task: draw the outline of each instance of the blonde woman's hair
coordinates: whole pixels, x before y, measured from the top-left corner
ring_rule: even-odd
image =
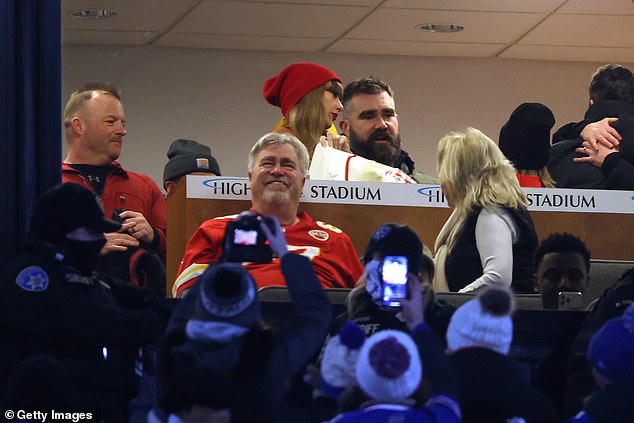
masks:
[[[312,90],[302,97],[300,101],[292,108],[285,120],[285,124],[291,132],[301,140],[307,148],[311,158],[316,145],[319,141],[320,136],[324,134],[330,121],[330,117],[323,104],[323,99],[325,91],[330,91],[340,99],[344,89],[339,81],[329,81],[324,84]]]
[[[516,173],[523,175],[530,176],[537,176],[539,179],[542,187],[547,188],[554,188],[555,186],[554,181],[546,166],[536,170],[528,169],[516,169]]]
[[[515,169],[498,147],[496,143],[479,130],[474,128],[469,128],[464,132],[453,132],[440,139],[438,146],[438,175],[444,190],[456,209],[456,220],[461,220],[473,209],[477,207],[488,208],[499,206],[514,208],[527,208],[528,201],[519,184]],[[449,237],[450,245],[455,238],[456,232],[459,228],[454,227]]]

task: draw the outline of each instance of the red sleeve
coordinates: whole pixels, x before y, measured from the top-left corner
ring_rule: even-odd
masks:
[[[150,187],[150,200],[149,209],[144,211],[144,215],[148,221],[148,222],[155,230],[155,235],[158,235],[158,240],[155,239],[152,244],[153,248],[157,251],[164,264],[166,261],[166,238],[167,214],[166,201],[159,187],[152,179],[148,178],[147,182]]]
[[[336,253],[333,257],[337,271],[335,280],[336,284],[335,288],[353,288],[358,280],[364,272],[363,266],[361,264],[355,249],[349,237],[344,233],[340,233],[336,238],[337,244],[335,249]]]
[[[172,293],[174,297],[179,297],[188,289],[197,282],[198,278],[207,268],[210,263],[214,263],[218,261],[222,255],[222,243],[227,222],[227,219],[221,218],[206,221],[198,228],[190,239],[187,245],[179,268],[177,277],[172,288]]]

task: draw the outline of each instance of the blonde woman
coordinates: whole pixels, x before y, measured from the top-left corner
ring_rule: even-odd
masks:
[[[527,199],[520,187],[514,168],[495,143],[478,129],[469,128],[463,133],[451,133],[440,139],[438,147],[438,172],[443,192],[453,211],[437,237],[435,245],[436,275],[434,279],[434,289],[438,292],[449,291],[467,293],[474,293],[487,285],[503,284],[512,288],[517,293],[532,293],[532,257],[538,241],[532,220],[527,210]]]
[[[263,89],[263,95],[270,104],[280,107],[283,116],[281,121],[273,131],[279,133],[291,133],[301,140],[308,150],[311,158],[315,147],[322,136],[327,137],[329,144],[345,151],[350,151],[347,138],[328,132],[339,114],[343,109],[341,101],[343,93],[343,86],[340,78],[331,70],[318,64],[307,62],[292,63],[285,68],[277,75],[266,80]]]

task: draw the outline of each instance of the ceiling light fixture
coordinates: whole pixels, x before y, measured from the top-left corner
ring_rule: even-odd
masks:
[[[464,26],[456,24],[439,24],[430,23],[424,24],[417,25],[417,28],[427,32],[442,33],[448,33],[459,32],[464,30]]]
[[[113,10],[107,9],[83,9],[79,10],[76,10],[70,13],[74,17],[80,18],[81,19],[98,20],[111,18],[117,16],[117,12]]]

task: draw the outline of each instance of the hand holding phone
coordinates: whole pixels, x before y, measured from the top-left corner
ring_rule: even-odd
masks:
[[[415,327],[424,322],[425,303],[428,297],[424,294],[425,287],[416,274],[410,273],[408,275],[408,286],[409,298],[402,300],[401,310],[407,326],[412,331]]]

